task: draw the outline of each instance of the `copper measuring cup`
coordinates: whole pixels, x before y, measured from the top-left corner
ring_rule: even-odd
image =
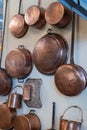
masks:
[[[59,130],[81,130],[81,126],[83,121],[83,114],[82,109],[78,106],[71,106],[69,107],[65,110],[63,114],[60,118],[60,126]],[[63,118],[65,114],[67,111],[68,110],[71,108],[78,108],[80,110],[81,114],[81,121],[74,121],[66,119]]]
[[[8,100],[8,104],[7,104],[9,108],[21,108],[22,104],[22,94],[16,93],[17,92],[13,93],[10,93],[9,96]],[[18,87],[19,88],[21,88],[23,90],[22,86],[15,86],[12,90]]]

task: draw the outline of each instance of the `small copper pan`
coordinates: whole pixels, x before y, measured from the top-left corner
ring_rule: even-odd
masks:
[[[33,5],[28,8],[27,9],[25,13],[25,20],[26,24],[34,27],[38,29],[42,28],[46,23],[45,16],[44,18],[45,10],[45,9],[41,7],[40,6],[40,1],[38,5],[39,6]]]
[[[20,13],[21,4],[22,0],[20,0],[19,6],[19,10],[18,14],[14,15],[11,19],[11,20],[9,24],[9,30],[13,36],[17,37],[15,38],[20,38],[24,36],[28,29],[28,25],[25,23],[24,16],[25,15],[21,14]]]
[[[60,3],[58,2],[54,2],[52,3],[48,6],[48,7],[45,12],[45,18],[47,22],[48,23],[52,25],[56,25],[57,27],[62,28],[68,25],[70,22],[72,18],[72,12]]]

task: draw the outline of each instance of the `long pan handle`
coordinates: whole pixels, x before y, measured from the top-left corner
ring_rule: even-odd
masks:
[[[54,125],[55,117],[55,102],[53,102],[53,106],[52,115],[52,129],[54,129]]]

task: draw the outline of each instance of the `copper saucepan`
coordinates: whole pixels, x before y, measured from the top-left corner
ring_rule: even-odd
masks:
[[[48,7],[45,12],[45,18],[47,22],[48,23],[54,26],[56,25],[57,27],[62,28],[68,25],[70,22],[72,18],[72,12],[67,8],[59,2],[54,2],[52,3],[48,6]]]
[[[41,129],[41,125],[39,117],[33,112],[31,110],[30,113],[25,115],[21,115],[16,117],[13,123],[14,129],[15,130],[40,130]]]
[[[65,95],[70,96],[74,96],[80,94],[86,87],[87,78],[87,74],[86,72],[81,66],[74,64],[73,52],[74,50],[74,32],[75,28],[74,30],[75,22],[75,14],[73,14],[72,27],[72,33],[71,37],[72,35],[71,46],[71,51],[70,60],[70,64],[66,64],[59,67],[56,72],[55,75],[55,83],[58,90]]]
[[[28,29],[28,25],[26,24],[24,19],[24,15],[20,13],[21,4],[22,0],[20,0],[19,6],[19,10],[18,14],[14,15],[11,19],[10,23],[9,24],[9,30],[13,36],[17,37],[15,38],[20,38],[24,36],[26,33]]]
[[[27,77],[30,73],[32,69],[32,61],[31,52],[27,49],[25,49],[23,45],[20,45],[19,47],[10,51],[7,55],[5,61],[5,67],[7,71],[8,74],[12,77],[18,78],[21,79]]]
[[[67,58],[68,46],[67,42],[61,35],[53,33],[47,32],[49,33],[45,35],[39,39],[35,45],[33,52],[33,60],[37,69],[42,73],[45,74],[49,75],[50,74],[54,74],[57,68],[61,65],[65,63]]]
[[[16,109],[11,109],[7,107],[7,103],[4,103],[0,105],[0,129],[9,130],[7,129],[11,130],[9,129],[13,128],[13,122],[16,116]]]
[[[41,0],[38,0],[38,5],[36,6],[37,5],[33,5],[29,7],[28,7],[25,13],[25,18],[24,16],[26,24],[34,27],[38,29],[42,28],[46,23],[45,16],[44,18],[45,13],[45,9],[41,7],[40,6]]]

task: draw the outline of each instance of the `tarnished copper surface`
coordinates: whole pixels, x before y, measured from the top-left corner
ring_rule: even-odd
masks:
[[[38,29],[39,29],[45,25],[46,23],[44,16],[45,12],[45,10],[43,8],[33,5],[28,8],[27,9],[25,13],[25,20],[26,24],[31,25]]]
[[[12,77],[20,78],[24,78],[31,72],[32,68],[32,59],[30,51],[24,48],[18,48],[11,50],[7,55],[5,61],[5,67],[6,69],[8,74]]]
[[[8,99],[8,103],[7,104],[9,108],[21,108],[22,104],[22,95],[17,93],[10,93]]]
[[[86,85],[86,81],[87,75],[84,69],[83,69],[77,65],[71,64],[65,64],[67,65],[63,65],[58,68],[55,74],[55,83],[58,90],[62,93],[68,96],[74,96],[79,94],[85,89]]]
[[[13,127],[14,125],[14,130],[40,130],[41,124],[40,125],[40,120],[37,115],[33,114],[34,113],[30,113],[26,115],[17,116],[15,120],[14,119]]]
[[[12,128],[13,126],[13,122],[16,116],[16,109],[11,109],[7,107],[7,104],[1,104],[0,107],[0,129],[7,129],[5,130]]]
[[[52,25],[56,25],[60,28],[67,26],[70,22],[72,18],[72,12],[62,5],[62,4],[58,2],[54,2],[52,3],[48,6],[48,7],[45,12],[45,18],[47,22],[48,23]]]
[[[0,71],[0,95],[4,95],[3,96],[8,94],[10,91],[12,87],[12,80],[10,76],[9,77],[6,71],[6,70],[1,68]]]
[[[66,62],[67,57],[68,47],[67,43],[63,38],[63,37],[57,34],[54,34],[50,33],[52,34],[47,34],[40,38],[35,45],[33,52],[33,60],[37,69],[42,73],[47,74],[52,74],[56,71],[58,67]]]
[[[20,14],[17,14],[15,15],[11,18],[11,20],[9,24],[9,30],[11,33],[13,35],[18,38],[23,37],[21,36],[25,36],[23,35],[27,32],[28,28],[28,24],[27,26],[24,20],[24,16]]]

